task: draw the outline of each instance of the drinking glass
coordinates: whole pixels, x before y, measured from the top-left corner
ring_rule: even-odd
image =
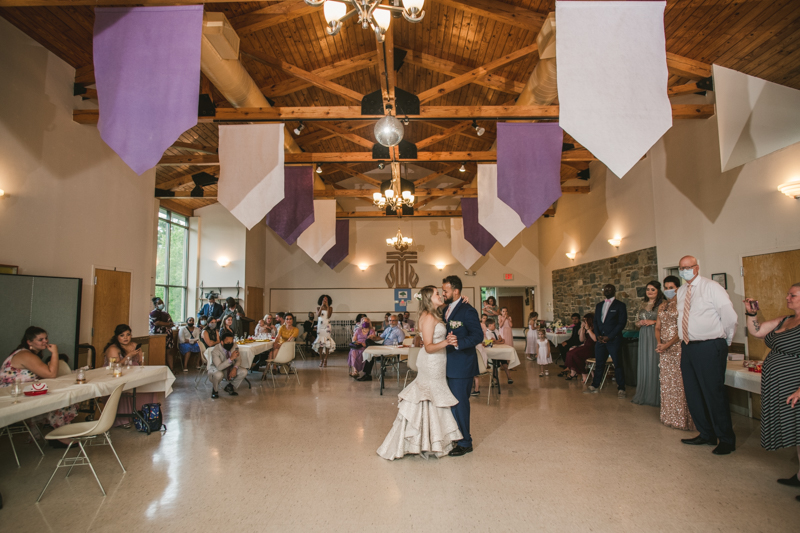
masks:
[[[19,403],[18,396],[22,395],[23,389],[21,379],[18,377],[16,377],[14,383],[11,387],[11,392],[10,390],[11,395],[14,399],[13,404]]]

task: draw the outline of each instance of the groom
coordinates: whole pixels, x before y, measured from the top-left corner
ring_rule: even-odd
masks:
[[[470,305],[461,300],[462,281],[456,276],[448,276],[443,281],[442,289],[446,308],[443,314],[448,334],[447,358],[446,375],[450,390],[458,402],[451,410],[463,437],[448,455],[453,456],[460,456],[473,451],[470,429],[470,408],[469,399],[474,376],[479,375],[476,347],[484,339],[478,312]]]

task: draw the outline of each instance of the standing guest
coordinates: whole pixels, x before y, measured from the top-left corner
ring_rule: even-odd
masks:
[[[303,323],[305,335],[305,339],[304,340],[306,347],[310,347],[315,339],[317,335],[316,328],[316,323],[314,319],[314,314],[310,311],[307,316],[307,320]]]
[[[181,327],[178,332],[179,342],[178,348],[180,353],[183,357],[183,372],[188,372],[188,365],[192,353],[200,353],[200,348],[198,344],[201,334],[201,330],[195,327],[194,317],[187,317],[186,326]]]
[[[614,285],[608,284],[603,288],[604,301],[597,304],[594,317],[594,332],[597,337],[597,342],[595,346],[595,357],[596,361],[593,382],[584,393],[597,393],[602,379],[607,358],[611,356],[615,369],[615,376],[618,388],[618,398],[625,398],[626,394],[623,367],[619,358],[619,354],[621,345],[622,333],[627,321],[627,305],[615,299],[616,289]]]
[[[201,335],[202,342],[205,344],[206,348],[212,348],[219,343],[219,337],[217,329],[218,324],[218,320],[213,317],[209,319],[207,327],[203,331]]]
[[[659,306],[664,302],[664,295],[661,291],[661,284],[654,280],[646,285],[645,294],[638,312],[636,325],[640,328],[638,347],[637,387],[632,403],[660,407],[659,364],[656,349],[657,342],[655,332]]]
[[[230,381],[224,389],[230,396],[238,396],[237,390],[246,376],[246,370],[240,367],[241,361],[239,350],[234,341],[234,337],[232,333],[228,331],[223,331],[220,335],[220,343],[215,346],[211,352],[211,364],[208,371],[211,375],[212,389],[211,399],[218,399],[218,390],[220,382],[226,377]]]
[[[538,354],[537,363],[540,367],[540,373],[538,377],[549,376],[549,369],[546,367],[553,362],[551,355],[550,343],[546,336],[545,330],[538,330],[537,347],[537,352]]]
[[[383,340],[383,345],[388,346],[392,345],[396,343],[400,347],[405,339],[405,334],[398,324],[398,315],[390,315],[390,325],[384,329],[380,336],[376,334],[368,338],[373,343],[377,343]],[[364,375],[357,379],[359,381],[372,381],[372,370],[377,358],[373,358],[363,364]],[[370,345],[370,343],[364,343]]]
[[[486,327],[485,323],[488,317],[485,313],[483,314],[481,314],[481,327],[485,336]]]
[[[584,382],[586,378],[586,361],[595,356],[595,346],[597,339],[596,335],[593,330],[594,326],[594,313],[587,313],[582,320],[579,332],[579,338],[582,342],[581,346],[571,349],[567,354],[566,363],[569,374],[565,380],[572,380],[580,377]]]
[[[494,296],[489,296],[484,302],[482,312],[487,314],[488,318],[492,318],[496,320],[500,313],[497,304],[496,300]]]
[[[794,314],[761,323],[757,320],[758,309],[756,300],[745,298],[746,321],[749,334],[757,338],[763,338],[770,351],[763,364],[761,386],[762,399],[761,420],[761,446],[770,451],[794,446],[800,459],[800,408],[795,407],[800,398],[800,283],[796,283],[790,287],[786,299],[786,305]],[[800,479],[796,472],[792,477],[777,480],[784,485],[800,487]]]
[[[404,321],[408,326],[409,329],[414,329],[416,322],[410,318],[410,314],[407,310],[405,313],[404,311]]]
[[[326,295],[322,295],[318,300],[319,306],[317,310],[317,336],[311,348],[320,355],[321,360],[319,366],[320,368],[327,367],[327,360],[331,351],[335,349],[335,342],[332,337],[331,331],[330,320],[333,311],[331,307],[332,301],[330,297]]]
[[[222,321],[222,325],[220,329],[220,334],[223,332],[230,332],[235,337],[237,336],[234,329],[234,320],[233,316],[229,314],[229,315],[223,317]]]
[[[31,382],[40,379],[56,378],[58,374],[58,368],[59,354],[57,346],[49,343],[47,332],[43,329],[35,326],[30,326],[26,330],[20,343],[4,362],[0,370],[0,387],[12,386],[18,378],[23,382]],[[57,409],[42,416],[55,429],[70,423],[77,415],[77,403],[64,408]],[[67,448],[69,441],[53,440],[48,442],[50,446],[57,448]],[[49,351],[51,355],[48,364],[43,362],[42,355],[45,350]]]
[[[536,320],[532,317],[529,318],[528,326],[525,333],[526,341],[525,352],[527,360],[534,361],[534,357],[537,353],[537,348],[538,330]]]
[[[163,300],[158,297],[152,298],[153,308],[149,315],[149,334],[166,334],[166,351],[175,348],[174,340],[171,328],[175,325],[169,313],[165,311],[165,306]]]
[[[364,316],[358,327],[354,333],[351,344],[351,348],[348,357],[348,365],[350,368],[350,376],[357,379],[364,367],[363,356],[363,352],[366,347],[367,338],[368,339],[376,334],[368,317]]]
[[[680,367],[681,357],[680,339],[678,333],[677,289],[681,286],[680,278],[673,276],[667,276],[664,280],[664,293],[666,301],[659,306],[658,317],[655,327],[655,336],[658,343],[656,349],[659,355],[659,368],[661,399],[661,408],[660,419],[663,424],[674,428],[688,431],[695,429],[691,418],[686,400]]]
[[[691,439],[682,439],[683,443],[691,445],[718,445],[712,452],[717,455],[725,455],[735,450],[735,435],[733,430],[729,407],[724,387],[724,379],[727,363],[728,347],[733,339],[738,319],[727,293],[718,283],[699,275],[699,265],[697,259],[691,256],[684,256],[679,263],[679,274],[687,283],[680,287],[677,292],[678,332],[681,341],[681,369],[688,407],[700,435]]]
[[[544,326],[540,322],[538,313],[534,311],[529,314],[529,323],[531,319],[533,319],[536,325],[536,329],[540,329]]]
[[[220,319],[223,313],[223,308],[218,302],[217,304],[216,296],[213,292],[208,295],[208,302],[202,306],[200,311],[197,316],[199,319],[202,315],[206,317],[206,319],[213,317],[217,319]]]
[[[496,324],[494,318],[487,318],[486,323],[486,330],[483,338],[492,342],[492,344],[509,344],[501,334],[496,329]],[[509,375],[508,361],[500,361],[500,367],[505,373],[508,384],[513,384],[513,381]],[[477,382],[477,375],[476,380]]]
[[[561,343],[558,347],[561,359],[565,361],[567,353],[573,348],[581,345],[582,344],[579,338],[580,327],[581,321],[581,317],[579,313],[573,313],[571,316],[572,330],[571,337],[567,340]]]
[[[232,329],[235,337],[242,338],[244,335],[244,322],[245,314],[243,309],[233,297],[228,297],[226,300],[226,308],[222,315],[223,323],[225,322],[226,317],[230,316],[233,320],[232,325]]]
[[[506,307],[504,307],[500,310],[500,314],[497,319],[500,330],[500,334],[502,337],[505,344],[513,347],[513,341],[512,320]]]

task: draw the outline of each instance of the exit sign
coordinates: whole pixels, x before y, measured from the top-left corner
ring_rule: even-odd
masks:
[[[509,274],[504,274],[504,279],[505,281],[509,281],[513,280],[513,274]]]

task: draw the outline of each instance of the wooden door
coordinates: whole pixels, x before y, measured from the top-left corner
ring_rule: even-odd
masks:
[[[245,306],[245,312],[247,317],[253,320],[250,324],[250,333],[253,334],[255,326],[264,315],[264,289],[259,287],[246,287]]]
[[[786,306],[785,298],[790,286],[800,280],[800,250],[753,256],[743,258],[744,276],[744,292],[746,297],[758,300],[760,309],[758,319],[763,322],[777,317],[793,314]],[[748,336],[747,342],[749,359],[763,360],[769,352],[763,340]]]
[[[500,296],[498,299],[498,304],[499,308],[507,307],[510,316],[512,320],[512,324],[514,328],[524,328],[526,324],[524,313],[524,298],[521,296]]]
[[[113,335],[114,330],[118,324],[129,324],[130,318],[131,272],[96,269],[95,276],[92,328],[92,344],[97,351],[97,366],[101,365],[103,360],[102,350],[108,341]]]

